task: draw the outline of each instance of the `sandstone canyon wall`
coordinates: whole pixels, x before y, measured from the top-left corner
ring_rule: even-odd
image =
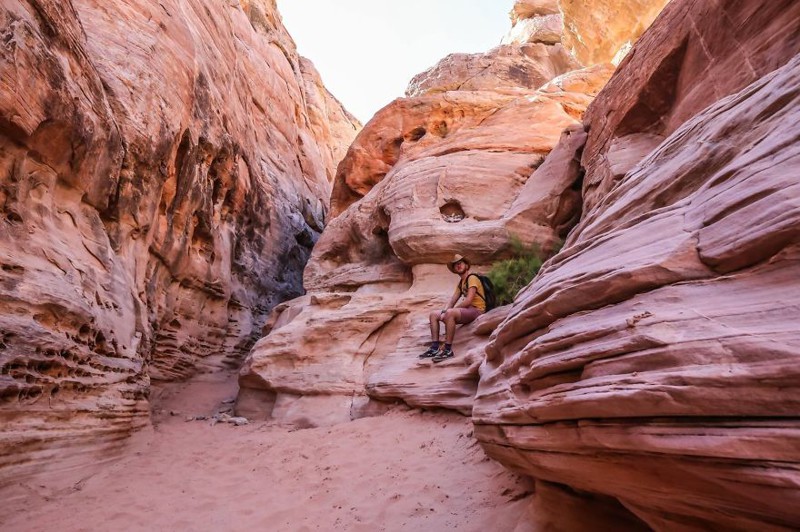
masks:
[[[562,249],[518,298],[488,344],[473,413],[477,436],[489,454],[517,471],[568,487],[576,493],[611,496],[654,530],[789,530],[800,526],[800,387],[797,277],[800,272],[800,212],[797,180],[800,160],[800,6],[795,2],[673,0],[638,42],[584,115],[587,138],[580,160],[584,175],[582,218]]]
[[[149,377],[172,378],[217,365],[247,349],[275,301],[299,293],[299,279],[287,262],[300,265],[315,244],[303,278],[307,294],[276,305],[240,371],[239,413],[311,427],[371,415],[395,400],[422,408],[448,408],[473,417],[476,436],[492,457],[538,482],[526,520],[530,529],[785,530],[800,527],[798,321],[798,171],[800,167],[800,4],[790,0],[672,0],[613,73],[607,62],[620,57],[666,2],[521,0],[512,11],[513,26],[500,47],[483,54],[453,54],[411,81],[406,95],[381,110],[352,143],[334,175],[333,166],[354,133],[352,121],[319,82],[312,65],[298,57],[270,2],[189,8],[180,2],[129,2],[122,13],[88,0],[67,3],[31,2],[4,9],[3,98],[0,117],[0,205],[0,306],[5,471],[19,472],[67,447],[94,456],[144,421]],[[456,253],[468,254],[478,270],[507,255],[512,234],[548,249],[564,245],[512,305],[492,311],[458,333],[455,358],[436,366],[416,358],[428,339],[427,312],[442,307],[455,280],[442,265]],[[329,193],[333,218],[318,239]]]
[[[3,54],[0,63],[0,383],[0,466],[5,480],[54,461],[63,466],[110,456],[108,451],[147,419],[149,380],[182,378],[200,370],[238,363],[256,339],[270,309],[278,302],[302,293],[301,270],[324,224],[335,166],[360,126],[325,89],[312,65],[298,56],[271,0],[218,3],[138,0],[126,2],[30,0],[4,3],[0,9]]]

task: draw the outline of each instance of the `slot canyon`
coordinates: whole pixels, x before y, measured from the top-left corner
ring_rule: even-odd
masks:
[[[0,406],[0,530],[333,530],[594,531],[797,530],[800,526],[800,53],[800,2],[788,0],[516,0],[497,46],[480,53],[453,52],[410,79],[404,95],[386,103],[364,125],[329,91],[311,58],[301,57],[274,0],[4,0],[0,6]],[[537,250],[542,266],[510,299],[456,329],[451,359],[421,358],[431,339],[429,315],[452,305],[454,257],[464,255],[472,272],[489,273],[518,256],[520,248]]]

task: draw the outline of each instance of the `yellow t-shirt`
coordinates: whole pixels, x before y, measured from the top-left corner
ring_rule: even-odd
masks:
[[[460,281],[455,290],[455,294],[458,294],[463,297],[466,297],[468,292],[469,288],[474,287],[476,288],[476,294],[472,301],[471,306],[483,312],[486,310],[485,297],[483,286],[479,279],[476,275],[470,274],[466,281]]]

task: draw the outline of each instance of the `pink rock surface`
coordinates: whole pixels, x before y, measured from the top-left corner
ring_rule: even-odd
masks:
[[[588,139],[581,161],[586,173],[583,217],[561,250],[519,296],[490,340],[473,411],[476,433],[489,454],[517,471],[582,491],[613,497],[652,529],[792,529],[799,525],[800,445],[797,308],[800,295],[795,282],[800,270],[800,211],[795,177],[800,166],[800,106],[800,45],[796,39],[759,40],[758,35],[800,35],[797,3],[709,2],[672,2],[640,41],[587,112]],[[683,59],[675,60],[675,43],[681,43]]]
[[[98,2],[33,0],[2,4],[0,16],[5,51],[0,62],[0,290],[0,412],[3,479],[30,472],[49,462],[68,465],[94,459],[95,453],[119,445],[125,435],[146,422],[149,379],[172,379],[239,361],[256,338],[272,305],[301,291],[300,271],[324,223],[334,166],[359,126],[325,90],[312,66],[298,56],[272,2],[226,3],[212,6],[171,1]]]

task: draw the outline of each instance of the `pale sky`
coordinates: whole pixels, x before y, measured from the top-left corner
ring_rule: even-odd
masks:
[[[296,43],[300,54],[310,59],[318,69],[327,88],[352,113],[365,124],[375,112],[397,97],[403,96],[406,87],[413,76],[425,70],[450,53],[459,52],[484,52],[498,45],[511,26],[509,15],[515,0],[278,0],[278,7],[286,27]]]

